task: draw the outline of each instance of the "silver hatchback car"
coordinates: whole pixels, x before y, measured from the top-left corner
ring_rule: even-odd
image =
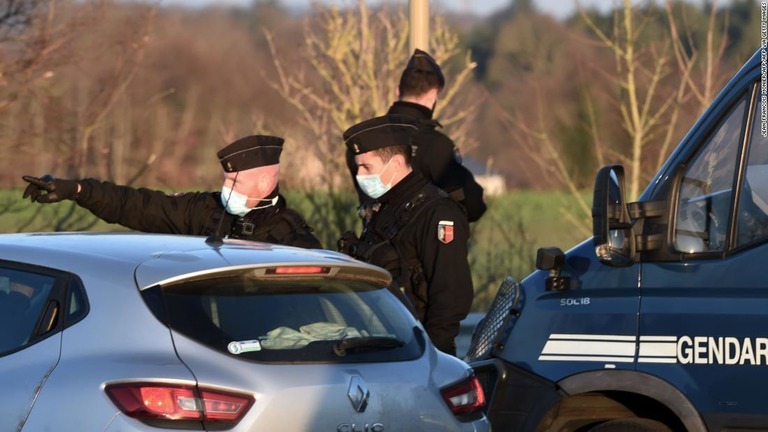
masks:
[[[385,271],[330,251],[303,249],[239,241],[208,244],[203,237],[125,233],[0,234],[0,431],[172,431],[185,430],[380,432],[389,431],[490,431],[490,426],[482,411],[484,398],[480,384],[464,362],[435,350],[419,323],[386,288],[391,276]]]

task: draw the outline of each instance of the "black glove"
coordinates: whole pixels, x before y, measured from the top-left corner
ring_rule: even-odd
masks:
[[[73,199],[77,198],[79,185],[77,181],[71,180],[57,179],[49,175],[45,175],[39,178],[31,176],[23,176],[22,179],[29,183],[23,194],[24,199],[30,197],[31,201],[41,203],[52,203],[61,201],[67,199]]]
[[[353,255],[356,251],[356,247],[360,240],[354,232],[350,231],[347,231],[341,235],[343,236],[337,241],[337,250],[348,255]]]

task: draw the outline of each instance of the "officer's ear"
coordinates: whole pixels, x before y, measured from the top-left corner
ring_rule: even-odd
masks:
[[[396,154],[392,156],[392,162],[391,162],[395,169],[400,170],[402,170],[407,167],[406,161],[405,160],[405,156],[401,154]]]
[[[257,181],[258,192],[260,197],[266,196],[274,190],[278,183],[279,175],[279,168],[278,164],[273,166],[263,167],[260,172]]]

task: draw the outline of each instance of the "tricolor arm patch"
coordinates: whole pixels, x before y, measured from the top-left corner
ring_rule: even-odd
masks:
[[[438,240],[445,244],[448,244],[453,241],[454,237],[454,222],[452,221],[442,220],[438,222],[437,233]]]

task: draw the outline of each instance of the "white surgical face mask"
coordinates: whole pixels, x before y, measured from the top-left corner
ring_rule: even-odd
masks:
[[[358,184],[364,193],[370,197],[376,199],[380,197],[390,190],[392,186],[392,182],[394,179],[394,175],[388,184],[384,184],[381,180],[381,174],[388,166],[392,159],[391,158],[378,174],[362,175],[357,175],[356,178]]]
[[[253,210],[274,206],[277,203],[279,196],[269,199],[259,199],[259,201],[264,201],[270,203],[262,206],[252,207],[247,206],[248,197],[246,195],[236,192],[228,186],[222,186],[220,199],[225,208],[228,213],[239,216],[244,216],[249,212]]]

